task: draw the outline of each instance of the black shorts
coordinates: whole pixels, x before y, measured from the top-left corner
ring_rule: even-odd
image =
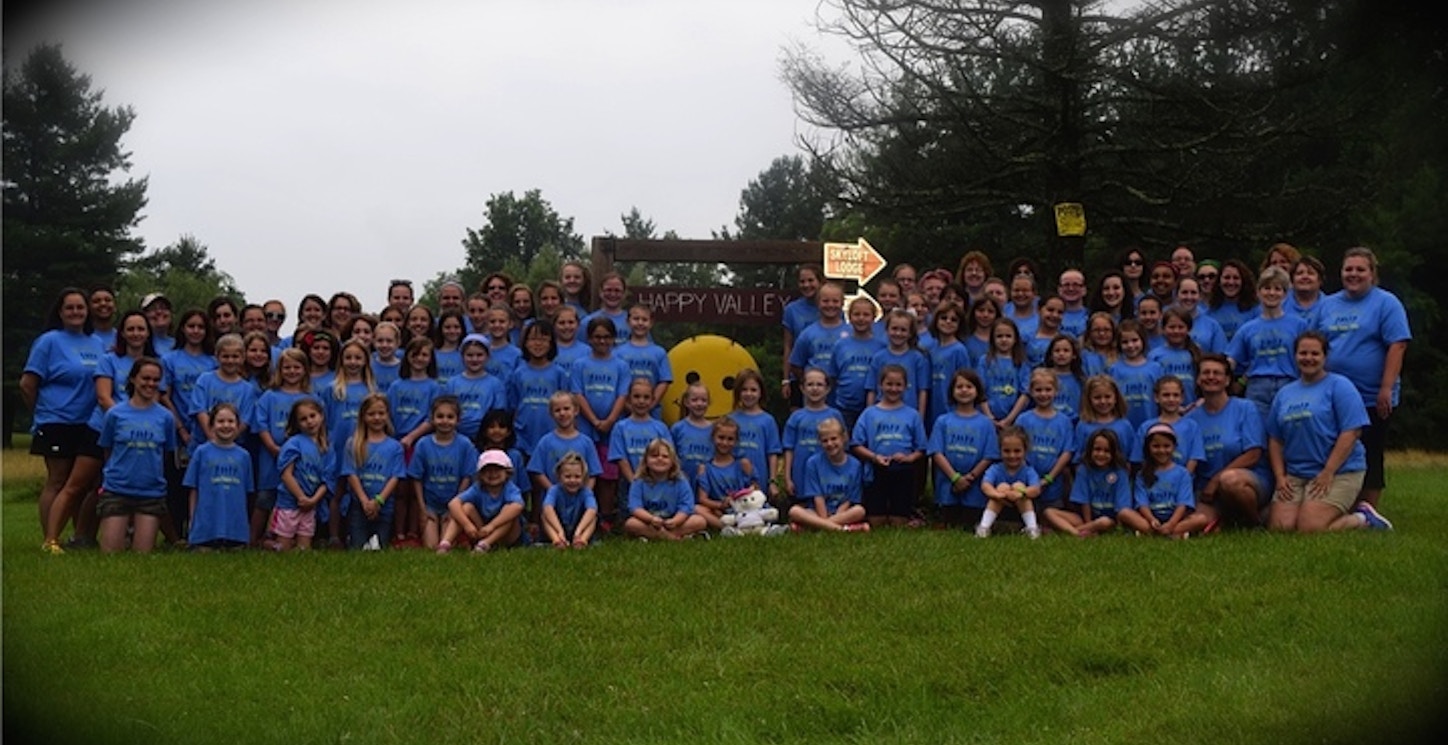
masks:
[[[143,498],[120,495],[112,492],[106,492],[101,497],[97,506],[98,515],[102,518],[121,516],[126,517],[134,515],[147,515],[157,517],[165,517],[168,513],[166,499],[162,497]]]
[[[893,464],[889,466],[873,465],[872,481],[863,489],[863,504],[869,517],[911,517],[914,513],[919,490],[916,483],[917,470],[915,464]]]
[[[73,458],[83,456],[99,459],[103,457],[103,449],[98,445],[99,434],[86,424],[67,424],[54,423],[36,426],[31,442],[30,453],[38,456],[61,458]]]
[[[1366,490],[1381,490],[1385,488],[1384,453],[1389,421],[1380,417],[1376,407],[1369,407],[1367,411],[1369,418],[1369,424],[1360,430],[1360,439],[1365,449],[1366,471],[1362,488]]]

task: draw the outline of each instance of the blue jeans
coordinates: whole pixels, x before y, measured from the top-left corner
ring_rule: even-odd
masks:
[[[1292,377],[1278,376],[1270,377],[1252,377],[1248,378],[1245,390],[1245,398],[1255,404],[1265,421],[1270,414],[1273,399],[1279,390],[1297,379]]]
[[[376,519],[368,519],[360,505],[354,502],[347,511],[347,521],[349,541],[349,549],[360,550],[373,535],[377,536],[380,546],[384,549],[389,548],[392,536],[393,522],[392,509],[382,509]]]

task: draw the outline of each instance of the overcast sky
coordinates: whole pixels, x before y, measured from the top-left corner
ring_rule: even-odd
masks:
[[[114,12],[90,5],[26,27],[23,39],[61,41],[66,57],[104,91],[106,105],[130,104],[138,115],[123,144],[133,153],[133,175],[149,176],[149,201],[139,232],[148,246],[161,247],[188,233],[200,240],[251,301],[280,297],[292,310],[305,292],[355,291],[369,311],[381,307],[388,279],[407,276],[418,283],[462,265],[465,227],[481,227],[485,200],[493,193],[537,188],[585,239],[621,227],[619,215],[635,205],[662,230],[698,239],[733,221],[740,191],[777,156],[797,152],[798,121],[779,64],[784,49],[800,42],[817,49],[825,44],[812,27],[818,0],[457,0],[344,0],[208,2],[125,2]]]

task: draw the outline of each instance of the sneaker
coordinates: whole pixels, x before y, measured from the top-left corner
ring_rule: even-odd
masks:
[[[1364,517],[1367,528],[1377,530],[1393,530],[1393,524],[1379,513],[1370,503],[1364,501],[1358,503],[1355,510]]]
[[[778,536],[789,532],[788,526],[776,524],[768,526],[763,534],[766,536]]]
[[[83,550],[94,549],[98,547],[96,542],[88,538],[73,536],[63,544],[63,548],[67,550]]]
[[[1022,532],[1032,540],[1038,540],[1041,536],[1041,531],[1039,527],[1026,527]]]
[[[870,524],[867,522],[858,522],[856,523],[848,524],[843,527],[843,532],[870,532],[871,528]]]
[[[452,544],[447,541],[442,541],[437,544],[436,551],[437,554],[442,555],[449,553],[452,548]]]
[[[41,549],[43,553],[50,555],[63,555],[66,551],[57,540],[47,540],[42,545]]]
[[[475,544],[473,548],[474,552],[483,553],[489,552],[491,549],[491,545],[487,543],[486,539],[480,539]]]
[[[688,536],[692,539],[697,540],[707,541],[711,540],[711,535],[707,530],[703,530]]]
[[[990,537],[991,532],[990,528],[980,524],[977,524],[974,529],[974,533],[977,538],[986,538]]]

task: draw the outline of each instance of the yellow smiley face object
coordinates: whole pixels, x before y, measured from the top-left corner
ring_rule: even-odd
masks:
[[[662,408],[663,420],[670,425],[688,415],[682,407],[682,401],[689,386],[697,381],[709,390],[710,402],[706,417],[712,419],[728,414],[733,408],[733,393],[735,378],[739,371],[748,368],[758,370],[758,366],[747,349],[731,339],[715,335],[699,335],[681,341],[668,352],[669,363],[675,377],[664,397]]]

